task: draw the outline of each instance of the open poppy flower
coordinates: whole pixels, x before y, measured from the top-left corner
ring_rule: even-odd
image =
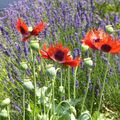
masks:
[[[95,50],[99,49],[94,45],[94,41],[95,42],[99,41],[107,37],[108,39],[108,37],[111,38],[111,36],[103,31],[104,30],[99,29],[99,30],[92,29],[94,30],[92,30],[87,33],[82,41],[82,44],[88,45],[89,47]]]
[[[43,31],[45,29],[46,25],[44,22],[40,22],[39,24],[34,27],[32,31],[29,31],[28,27],[25,22],[21,19],[19,18],[17,22],[17,23],[16,27],[19,32],[23,35],[23,39],[22,40],[23,42],[28,41],[28,40],[31,36],[35,36],[39,35],[39,33]]]
[[[91,48],[95,50],[100,50],[106,52],[112,53],[113,54],[120,53],[120,41],[116,39],[115,39],[107,33],[100,29],[101,30],[92,30],[88,32],[83,40],[82,39],[83,44],[87,45]]]
[[[72,59],[74,58],[70,55],[70,51],[69,48],[63,47],[62,44],[50,45],[49,49],[48,47],[47,49],[46,44],[45,45],[44,43],[43,48],[44,49],[40,50],[40,54],[41,54],[43,58],[50,59],[59,63],[64,64],[62,65],[67,65],[73,67],[79,66],[81,59],[80,61],[80,57],[75,58],[77,59]]]
[[[102,51],[114,54],[120,53],[120,41],[116,39],[112,38],[105,38],[99,41],[100,42],[95,42],[94,44],[96,48]]]

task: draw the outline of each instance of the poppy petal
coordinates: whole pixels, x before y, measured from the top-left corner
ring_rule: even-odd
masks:
[[[31,33],[31,35],[32,35],[36,36],[45,29],[46,24],[44,22],[40,22],[39,24],[34,27]]]
[[[43,50],[40,50],[39,52],[42,56],[43,58],[50,59],[50,58],[47,52]]]
[[[23,37],[22,42],[27,42],[31,36],[32,35],[27,35],[29,36]]]
[[[16,27],[19,32],[24,35],[28,34],[28,27],[24,21],[20,18],[19,18],[17,22]]]
[[[81,62],[80,57],[77,57],[77,58],[73,60],[66,61],[62,64],[68,65],[72,67],[76,67],[80,65],[80,60]]]

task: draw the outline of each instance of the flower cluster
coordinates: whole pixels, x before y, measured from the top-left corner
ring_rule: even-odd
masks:
[[[17,29],[23,36],[22,42],[23,40],[24,42],[29,40],[28,39],[32,36],[36,36],[42,31],[45,29],[46,25],[44,22],[41,22],[32,29],[29,29],[25,22],[21,19],[19,18],[17,22],[17,26],[16,24]]]
[[[107,33],[101,29],[94,29],[90,31],[85,35],[85,36],[82,41],[82,44],[85,45],[86,45],[95,50],[99,50],[110,53],[114,54],[119,53],[120,53],[120,41],[117,39],[115,39]],[[72,54],[71,56],[69,48],[65,47],[63,47],[62,43],[56,43],[55,45],[51,44],[49,48],[46,47],[46,44],[43,45],[43,49],[41,50],[39,50],[39,52],[42,56],[43,58],[52,60],[59,63],[64,65],[68,65],[72,67],[74,67],[79,66],[81,61],[80,57],[73,59]],[[23,41],[28,41],[28,40],[32,35],[34,36],[38,36],[40,32],[44,30],[46,25],[45,24],[44,22],[41,22],[30,31],[29,30],[27,26],[22,19],[19,18],[16,26],[18,30],[23,36],[22,42]]]

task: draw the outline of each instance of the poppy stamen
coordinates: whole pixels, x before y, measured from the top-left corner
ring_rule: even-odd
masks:
[[[25,29],[21,26],[20,27],[20,31],[23,35],[24,34],[26,33]]]
[[[62,61],[64,58],[64,52],[60,51],[57,51],[54,56],[55,56],[55,59],[59,61]]]
[[[100,42],[101,39],[100,38],[96,38],[95,40],[94,38],[94,42]]]
[[[109,52],[111,50],[111,46],[106,44],[105,44],[101,46],[101,50],[103,50],[105,52]]]

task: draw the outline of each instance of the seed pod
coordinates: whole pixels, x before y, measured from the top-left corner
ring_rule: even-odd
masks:
[[[33,90],[34,88],[34,87],[31,81],[25,81],[23,84],[24,87],[28,90]]]
[[[8,117],[8,113],[6,109],[2,109],[4,110],[1,110],[0,114],[0,118],[1,117],[7,118]]]
[[[36,40],[32,40],[31,42],[30,40],[30,48],[33,50],[38,51],[40,47],[39,44],[40,43]]]
[[[21,70],[27,70],[28,68],[27,64],[25,63],[27,62],[21,62],[20,65]]]
[[[84,61],[85,65],[89,66],[89,67],[93,66],[93,60],[92,62],[91,58],[85,58]]]
[[[111,34],[112,32],[113,34],[114,30],[112,26],[113,25],[106,25],[105,28],[107,32]]]
[[[11,99],[7,98],[3,100],[0,105],[3,107],[9,105],[10,104],[10,100]]]
[[[89,48],[89,46],[84,44],[82,44],[81,49],[82,47],[82,51],[87,51]]]
[[[56,71],[55,67],[49,67],[49,69],[48,67],[46,71],[49,76],[52,77],[56,76]]]

